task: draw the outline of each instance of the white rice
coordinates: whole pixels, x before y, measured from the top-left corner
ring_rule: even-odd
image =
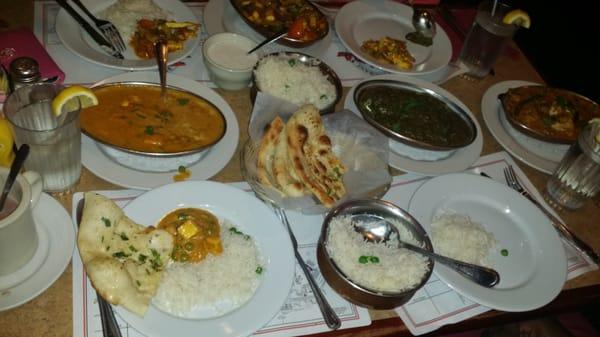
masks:
[[[129,42],[135,31],[137,26],[137,21],[143,18],[152,20],[155,19],[166,19],[170,16],[169,12],[156,5],[152,0],[117,0],[116,2],[107,8],[99,16],[113,23],[119,31],[124,41]]]
[[[254,73],[257,85],[260,90],[264,92],[298,105],[302,105],[310,103],[314,105],[319,109],[323,109],[334,102],[336,97],[336,91],[335,87],[320,70],[317,64],[313,65],[307,65],[292,57],[272,55],[261,59]]]
[[[491,267],[487,258],[489,251],[496,246],[496,240],[493,235],[485,230],[481,224],[472,221],[468,216],[449,212],[445,212],[436,216],[431,226],[431,237],[435,252],[461,261],[483,266]]]
[[[163,276],[160,286],[153,300],[154,304],[162,310],[179,317],[191,317],[190,312],[199,310],[204,312],[211,311],[222,313],[241,306],[250,299],[258,287],[265,271],[257,272],[257,268],[265,268],[257,246],[253,239],[246,235],[233,232],[230,225],[222,224],[221,229],[221,238],[224,252],[217,256],[210,254],[199,263],[179,263],[173,262],[168,265]]]
[[[428,259],[420,254],[401,248],[397,248],[397,242],[393,237],[385,243],[377,243],[367,242],[361,234],[355,231],[351,221],[351,216],[346,215],[336,217],[331,220],[328,231],[326,249],[338,268],[349,278],[358,284],[375,291],[388,292],[399,292],[411,289],[419,284],[429,269],[427,263]],[[390,219],[389,221],[397,228],[402,240],[422,247],[422,244],[415,239],[412,234],[403,224],[398,221]],[[375,256],[380,260],[376,263],[371,262],[363,263],[359,262],[362,257]]]

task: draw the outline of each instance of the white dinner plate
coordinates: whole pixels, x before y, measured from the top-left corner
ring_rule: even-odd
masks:
[[[492,265],[500,274],[500,282],[492,288],[480,286],[460,275],[444,265],[436,263],[434,269],[439,278],[462,295],[482,305],[498,310],[518,312],[532,310],[545,305],[555,298],[561,290],[566,279],[566,257],[562,243],[548,218],[532,203],[511,188],[487,178],[472,174],[456,173],[433,178],[422,185],[415,193],[409,203],[409,211],[422,225],[431,237],[431,222],[436,215],[449,211],[470,216],[471,220],[480,224],[496,238],[497,246],[488,254],[488,259]],[[504,248],[509,252],[506,257],[500,253]]]
[[[53,284],[62,274],[71,259],[75,243],[75,230],[73,224],[69,215],[60,203],[47,194],[42,193],[37,204],[33,209],[33,215],[40,238],[44,238],[48,240],[47,245],[47,252],[45,256],[44,261],[34,273],[22,282],[8,289],[4,289],[0,290],[0,311],[6,310],[16,307],[25,303],[36,297]]]
[[[433,73],[445,67],[450,61],[452,54],[452,48],[449,38],[443,29],[438,25],[432,46],[427,47],[416,44],[410,41],[406,41],[407,49],[415,59],[413,68],[408,70],[401,70],[392,65],[377,60],[361,50],[362,43],[369,39],[377,40],[386,36],[405,41],[405,34],[415,31],[411,20],[413,11],[410,6],[391,1],[374,1],[360,0],[348,3],[340,9],[335,19],[335,29],[343,45],[357,57],[369,65],[387,72],[410,75],[421,75]]]
[[[389,165],[395,168],[408,172],[426,175],[438,175],[465,170],[479,158],[483,144],[483,139],[481,130],[476,118],[467,107],[460,100],[450,93],[442,88],[430,82],[410,76],[389,74],[370,77],[358,83],[350,89],[345,99],[344,108],[348,109],[360,116],[362,116],[356,105],[353,98],[355,89],[363,82],[380,79],[396,80],[417,85],[421,87],[431,90],[449,99],[468,113],[475,125],[477,132],[476,138],[471,144],[452,153],[449,157],[433,161],[421,160],[416,160],[399,154],[390,149],[389,156]],[[395,141],[390,139],[390,148],[393,148]]]
[[[189,180],[202,180],[209,179],[227,165],[235,152],[239,138],[239,128],[236,116],[225,100],[213,90],[202,84],[186,78],[170,74],[167,77],[167,84],[185,90],[202,97],[215,105],[223,114],[227,123],[226,132],[222,139],[208,150],[207,154],[200,160],[187,168],[191,173]],[[82,162],[85,167],[98,176],[113,183],[130,188],[149,189],[173,182],[173,176],[178,172],[147,172],[135,170],[118,164],[105,155],[98,147],[95,141],[82,134]],[[128,72],[100,81],[97,85],[116,82],[127,81],[158,82],[158,74],[154,72]]]
[[[545,142],[526,135],[512,127],[506,118],[502,105],[498,97],[499,94],[505,93],[508,89],[528,85],[539,85],[537,83],[522,81],[512,80],[497,83],[489,88],[482,97],[481,106],[484,121],[494,138],[511,154],[526,164],[545,173],[552,174],[569,147],[568,145]]]
[[[265,38],[248,25],[239,15],[229,0],[210,0],[206,6],[203,14],[205,26],[209,35],[224,32],[233,32],[245,36],[258,43],[262,42]],[[333,27],[330,27],[328,34],[321,40],[305,48],[294,48],[274,43],[261,48],[260,53],[265,54],[281,51],[301,52],[319,58],[323,58],[332,41],[333,34]]]
[[[207,336],[216,337],[249,336],[271,320],[285,302],[293,281],[295,264],[291,241],[282,224],[271,210],[254,196],[240,189],[221,183],[206,181],[187,181],[163,186],[145,193],[133,200],[124,207],[124,212],[135,222],[148,225],[157,224],[164,215],[177,208],[188,207],[202,208],[211,212],[221,220],[225,220],[254,239],[262,255],[265,267],[261,283],[250,300],[235,310],[218,317],[202,319],[183,319],[164,313],[151,303],[143,319],[121,307],[117,307],[117,313],[135,329],[148,336],[161,337],[170,337],[175,336],[184,337]]]
[[[61,8],[56,17],[56,33],[66,48],[78,56],[91,62],[112,68],[128,70],[144,70],[157,68],[156,59],[142,59],[136,56],[131,46],[125,41],[127,48],[123,53],[124,59],[118,59],[107,54],[90,38],[88,34],[65,10]],[[181,2],[177,0],[153,0],[155,4],[164,9],[170,13],[169,19],[177,21],[187,21],[196,23],[200,23],[198,18]],[[196,36],[186,41],[182,50],[168,54],[168,64],[176,63],[191,54],[198,45],[200,41],[200,31]],[[81,0],[84,5],[96,16],[114,2],[113,0]],[[71,2],[71,6],[78,10],[77,6]]]

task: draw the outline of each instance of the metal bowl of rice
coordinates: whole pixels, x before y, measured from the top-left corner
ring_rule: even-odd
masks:
[[[259,91],[264,92],[299,106],[310,103],[316,106],[322,114],[334,112],[336,104],[340,101],[343,94],[343,90],[341,82],[335,71],[324,62],[317,58],[298,52],[277,52],[262,56],[254,67],[252,78],[251,97],[253,104]]]
[[[418,245],[433,252],[432,243],[421,225],[407,212],[391,203],[376,199],[360,199],[346,202],[331,210],[324,219],[317,248],[317,258],[320,269],[326,281],[340,296],[357,305],[377,310],[394,308],[404,304],[429,280],[435,262],[431,259],[397,246],[392,238],[386,243],[366,242],[361,233],[355,232],[352,217],[358,215],[372,215],[375,222],[379,218],[384,218],[397,228],[402,240]]]

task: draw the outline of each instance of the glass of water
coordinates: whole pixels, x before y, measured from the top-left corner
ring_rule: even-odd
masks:
[[[43,189],[48,192],[62,192],[71,188],[77,183],[81,173],[81,135],[79,117],[80,109],[56,116],[52,111],[51,104],[53,99],[64,87],[58,84],[40,83],[19,88],[10,95],[4,105],[4,114],[12,126],[16,145],[29,144],[30,148],[30,153],[24,164],[25,169],[39,172],[43,179]]]
[[[497,0],[483,2],[479,5],[475,20],[465,40],[459,57],[459,61],[468,68],[467,74],[477,78],[483,78],[488,74],[503,51],[506,44],[518,29],[518,26],[511,24],[505,24],[502,22],[503,18],[512,8],[508,5]]]
[[[588,198],[592,198],[597,194],[600,189],[600,141],[597,136],[600,134],[600,121],[590,122],[580,133],[577,140],[569,149],[563,158],[550,179],[547,183],[546,194],[546,199],[553,206],[559,209],[563,208],[574,209],[581,207]]]

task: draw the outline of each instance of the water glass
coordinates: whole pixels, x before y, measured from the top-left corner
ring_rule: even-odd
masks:
[[[547,183],[546,190],[546,199],[553,206],[560,209],[564,207],[568,209],[576,209],[582,206],[588,198],[592,198],[597,194],[600,189],[600,144],[596,139],[596,135],[600,134],[600,122],[590,123],[580,132],[577,140],[569,149],[563,158],[550,179]]]
[[[511,7],[504,3],[492,0],[483,2],[479,5],[475,20],[468,34],[464,43],[458,60],[468,68],[467,74],[477,78],[483,78],[488,74],[501,54],[505,45],[512,37],[519,27],[512,24],[504,24],[502,20],[506,13],[510,11]]]
[[[67,190],[77,183],[81,173],[81,136],[79,116],[80,110],[64,113],[57,118],[53,113],[51,107],[52,99],[64,88],[58,84],[41,83],[19,88],[10,95],[4,105],[4,114],[13,127],[15,142],[19,145],[27,143],[30,147],[30,153],[24,164],[25,169],[36,171],[42,175],[44,190],[50,192],[61,192]]]

